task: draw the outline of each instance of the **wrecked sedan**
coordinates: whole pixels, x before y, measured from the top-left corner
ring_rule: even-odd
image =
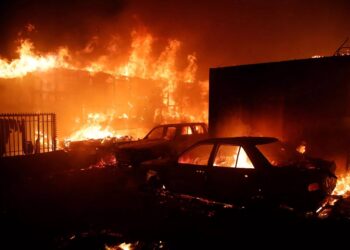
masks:
[[[147,160],[163,158],[174,158],[186,148],[198,141],[208,137],[208,131],[205,123],[178,123],[176,124],[165,124],[154,127],[143,139],[127,143],[119,147],[116,153],[117,165],[120,167],[124,167],[131,168],[139,166],[140,163]]]
[[[276,138],[268,137],[235,137],[233,138],[214,138],[201,141],[195,144],[183,152],[176,160],[156,160],[143,162],[142,166],[147,173],[147,180],[149,185],[163,186],[171,192],[190,195],[195,197],[242,206],[258,204],[265,204],[281,206],[297,210],[308,211],[314,211],[326,201],[336,184],[335,163],[320,159],[310,158],[288,147]]]

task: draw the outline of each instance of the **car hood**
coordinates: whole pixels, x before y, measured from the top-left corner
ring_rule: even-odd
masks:
[[[140,149],[156,147],[166,145],[168,142],[168,140],[163,139],[151,140],[147,139],[143,139],[143,140],[136,141],[124,144],[119,147],[119,149],[123,150],[128,149]]]

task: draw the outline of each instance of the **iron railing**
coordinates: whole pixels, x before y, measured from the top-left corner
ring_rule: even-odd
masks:
[[[0,157],[23,155],[56,151],[57,141],[56,114],[52,113],[26,113],[24,114],[0,114]]]

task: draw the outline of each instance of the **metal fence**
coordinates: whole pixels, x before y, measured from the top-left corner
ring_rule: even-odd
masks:
[[[57,143],[56,114],[52,113],[34,113],[30,114],[0,114],[0,157],[23,155],[40,153],[54,151],[56,150]]]

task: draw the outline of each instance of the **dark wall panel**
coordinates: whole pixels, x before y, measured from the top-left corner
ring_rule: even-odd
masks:
[[[246,135],[275,136],[296,145],[304,140],[307,144],[307,148],[311,154],[321,155],[327,158],[336,158],[340,155],[344,159],[341,164],[347,167],[347,160],[350,146],[350,58],[343,56],[289,61],[217,68],[210,69],[209,120],[210,133],[215,136],[227,136]]]

